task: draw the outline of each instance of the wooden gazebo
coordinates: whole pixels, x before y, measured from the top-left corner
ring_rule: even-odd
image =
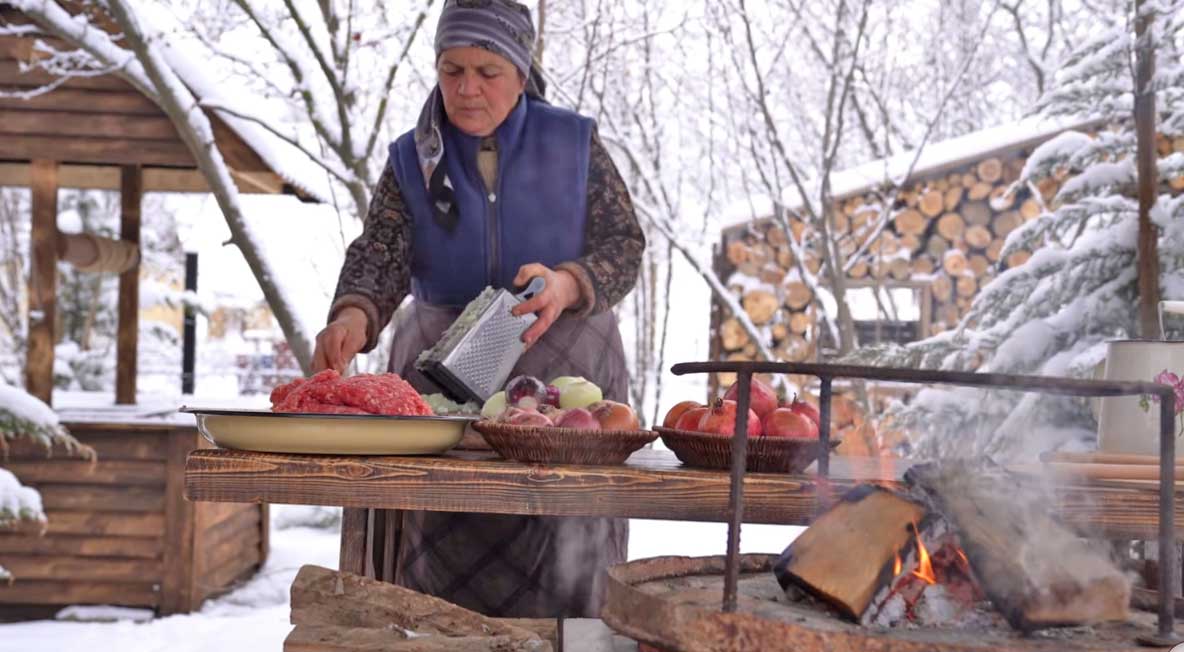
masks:
[[[129,418],[126,414],[117,419],[64,420],[71,433],[98,453],[97,463],[15,454],[0,463],[42,494],[49,532],[0,534],[0,564],[11,570],[17,581],[0,588],[0,619],[70,604],[87,603],[151,607],[162,613],[191,612],[206,598],[249,576],[267,557],[267,506],[194,504],[183,498],[183,469],[186,453],[202,445],[193,423],[174,418]],[[70,46],[45,34],[31,32],[0,37],[0,186],[31,187],[32,209],[28,347],[25,377],[28,392],[52,403],[57,249],[57,193],[62,188],[118,190],[121,194],[121,240],[139,244],[143,192],[209,192],[208,186],[169,118],[154,102],[114,74],[60,78],[26,65],[45,55],[34,46],[39,39],[66,51]],[[268,153],[260,154],[259,136],[209,111],[217,145],[241,193],[309,193],[281,175],[264,159],[283,149],[267,142]],[[136,398],[139,266],[119,275],[116,404],[135,404]],[[33,25],[29,18],[0,1],[0,25]]]
[[[57,189],[61,188],[116,189],[122,194],[121,239],[135,243],[139,242],[141,194],[152,191],[205,192],[210,189],[164,110],[114,74],[60,78],[36,69],[22,72],[20,67],[47,55],[34,47],[38,39],[63,50],[71,47],[47,35],[30,34],[21,36],[0,36],[0,141],[0,186],[24,186],[32,190],[32,217],[30,293],[30,321],[25,379],[27,391],[52,405],[52,383],[55,305]],[[242,193],[307,193],[280,176],[245,139],[216,114],[207,112],[214,128],[216,143]],[[118,317],[116,404],[135,403],[137,361],[138,268],[120,275]],[[0,20],[10,24],[32,24],[10,5],[0,3]],[[49,86],[58,85],[52,91],[25,98],[8,96]]]

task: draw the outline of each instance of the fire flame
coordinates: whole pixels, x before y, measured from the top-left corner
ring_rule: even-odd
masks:
[[[913,575],[924,581],[928,584],[932,585],[937,583],[937,579],[931,562],[929,553],[922,541],[919,535],[916,538],[918,557],[917,569],[913,571]]]
[[[967,557],[963,551],[959,548],[955,548],[956,553],[963,563],[969,566],[969,562]]]
[[[893,572],[893,576],[894,578],[900,575],[902,568],[902,560],[898,552],[895,557]]]

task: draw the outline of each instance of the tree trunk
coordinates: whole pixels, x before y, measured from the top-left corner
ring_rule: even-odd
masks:
[[[1157,175],[1155,143],[1156,121],[1156,94],[1151,84],[1155,71],[1155,54],[1151,31],[1154,15],[1144,10],[1144,0],[1135,0],[1136,26],[1136,69],[1134,115],[1137,144],[1138,197],[1139,207],[1137,246],[1140,336],[1157,340],[1161,336],[1157,316],[1157,306],[1160,297],[1157,240],[1157,227],[1150,221],[1150,212],[1156,200]]]

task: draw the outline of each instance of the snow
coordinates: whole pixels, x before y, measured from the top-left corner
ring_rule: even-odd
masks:
[[[1095,120],[1065,119],[1051,119],[1035,115],[1012,123],[985,129],[925,146],[919,156],[913,151],[859,165],[853,168],[835,172],[830,175],[832,198],[841,199],[862,193],[886,182],[900,184],[912,165],[910,179],[923,178],[931,174],[971,163],[998,151],[1023,148],[1046,140],[1063,132],[1093,126]],[[737,225],[773,215],[773,203],[767,198],[754,198],[748,197],[724,211],[725,225]],[[790,211],[800,210],[804,205],[795,186],[783,190],[780,203]],[[820,184],[820,180],[811,180],[805,184],[807,189],[816,189]]]
[[[19,418],[47,428],[54,428],[58,423],[58,417],[51,408],[35,397],[20,389],[0,383],[0,411],[6,410]]]
[[[6,469],[0,467],[0,523],[12,519],[31,519],[35,520],[44,519],[40,494],[35,489],[21,485],[14,474]]]

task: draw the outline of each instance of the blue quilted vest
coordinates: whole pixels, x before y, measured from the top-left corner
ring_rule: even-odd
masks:
[[[592,120],[524,96],[495,132],[498,148],[498,171],[494,193],[487,193],[475,161],[481,138],[466,135],[447,123],[444,128],[445,160],[460,218],[451,233],[433,218],[411,131],[402,135],[390,147],[390,162],[413,221],[412,262],[412,292],[417,300],[441,306],[464,306],[486,286],[509,289],[520,266],[535,261],[551,267],[577,258],[584,253],[588,167]]]

